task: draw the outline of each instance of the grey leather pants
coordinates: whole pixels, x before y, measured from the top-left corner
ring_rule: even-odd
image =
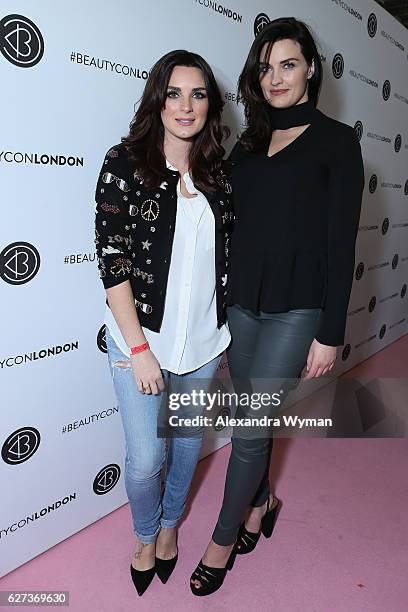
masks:
[[[237,305],[228,308],[228,321],[232,337],[232,342],[228,351],[228,361],[235,392],[251,391],[251,379],[256,379],[257,384],[263,379],[266,385],[281,386],[283,380],[299,377],[306,363],[309,350],[318,328],[321,312],[321,308],[300,309],[277,313],[261,313],[257,315]],[[267,501],[269,494],[269,469],[273,440],[270,433],[265,437],[248,439],[234,431],[232,438],[231,452],[226,477],[223,502],[216,526],[212,536],[213,541],[220,545],[228,545],[234,542],[248,506],[256,507],[261,506]],[[236,416],[247,416],[238,405]]]

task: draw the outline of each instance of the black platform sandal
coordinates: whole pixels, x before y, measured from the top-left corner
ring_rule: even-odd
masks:
[[[276,520],[278,512],[281,506],[281,502],[278,498],[274,497],[270,508],[270,497],[268,497],[266,512],[261,521],[261,527],[258,533],[248,531],[245,527],[245,522],[242,523],[239,530],[237,538],[237,554],[248,554],[254,550],[262,533],[267,538],[271,537]]]
[[[190,581],[190,587],[193,594],[199,596],[204,596],[215,592],[221,587],[225,578],[227,571],[232,569],[233,567],[236,555],[236,545],[234,544],[226,564],[225,568],[214,568],[203,564],[202,559],[191,576]],[[201,586],[197,587],[191,583],[192,580],[200,580]]]

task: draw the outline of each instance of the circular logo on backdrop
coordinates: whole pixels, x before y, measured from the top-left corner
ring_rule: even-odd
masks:
[[[339,53],[337,53],[333,58],[332,64],[332,68],[333,74],[336,79],[340,79],[343,74],[344,68],[344,61],[343,56]]]
[[[374,295],[370,300],[368,309],[370,313],[374,311],[376,304],[376,298]]]
[[[377,187],[377,176],[378,175],[374,174],[370,177],[369,184],[369,191],[370,193],[374,193]]]
[[[380,330],[379,334],[379,338],[382,339],[384,337],[386,330],[386,324],[383,324]]]
[[[111,491],[117,483],[120,477],[121,471],[119,465],[115,464],[109,464],[100,470],[96,476],[93,482],[93,490],[95,494],[99,495],[103,495]]]
[[[398,254],[395,254],[392,261],[392,269],[396,269],[396,268],[398,264],[399,257]]]
[[[32,244],[25,242],[15,242],[4,248],[0,255],[0,277],[9,284],[20,285],[29,282],[38,272],[40,265],[40,256],[38,251]]]
[[[342,360],[345,361],[347,360],[350,354],[351,350],[351,346],[350,344],[346,344],[343,349],[342,354]]]
[[[401,148],[402,140],[402,138],[400,134],[399,134],[395,137],[394,146],[395,152],[399,152]]]
[[[231,412],[229,408],[227,407],[223,407],[225,408],[220,409],[215,419],[215,424],[219,417],[220,417],[225,420],[225,419],[229,419],[231,416]],[[220,431],[226,427],[224,424],[220,423],[218,425],[214,424],[214,426],[213,426],[216,431]]]
[[[382,233],[384,236],[387,232],[389,228],[389,219],[387,218],[386,217],[383,221],[382,226]]]
[[[400,294],[401,298],[404,298],[406,294],[407,290],[407,284],[404,284],[401,289],[401,293]]]
[[[355,275],[356,280],[360,280],[362,278],[364,271],[364,264],[365,263],[361,262],[357,265]]]
[[[377,19],[375,14],[371,13],[368,18],[367,25],[367,30],[370,37],[374,37],[376,33],[377,29]]]
[[[10,465],[14,465],[22,463],[28,460],[37,450],[39,446],[41,437],[39,431],[33,427],[23,427],[10,434],[2,446],[1,455],[4,462]]]
[[[268,15],[264,13],[259,13],[256,17],[254,21],[254,36],[256,37],[259,32],[269,23],[270,23],[270,19]]]
[[[354,128],[354,130],[359,141],[361,140],[363,133],[363,125],[361,121],[359,120],[355,123]]]
[[[390,80],[385,80],[383,85],[382,92],[383,98],[384,100],[388,100],[390,96],[391,90]]]
[[[97,345],[100,351],[104,353],[107,353],[106,337],[106,327],[104,324],[100,329],[97,336]]]
[[[42,58],[44,51],[44,41],[41,33],[37,26],[29,19],[21,15],[12,14],[3,18],[0,22],[0,50],[3,56],[14,65],[25,68],[35,66]]]
[[[407,195],[408,195],[408,179],[405,183],[404,188],[404,194]]]

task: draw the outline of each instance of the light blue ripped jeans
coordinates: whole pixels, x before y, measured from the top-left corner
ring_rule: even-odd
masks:
[[[187,497],[198,460],[202,444],[203,428],[195,428],[193,437],[157,437],[157,419],[162,403],[166,401],[166,392],[159,395],[147,395],[139,392],[131,367],[127,368],[114,365],[116,361],[130,361],[118,347],[106,327],[106,339],[109,365],[123,424],[126,445],[125,466],[125,485],[130,505],[134,532],[141,542],[146,544],[154,542],[161,527],[167,528],[175,527],[183,514]],[[190,373],[178,375],[162,369],[163,379],[167,389],[168,383],[173,384],[179,392],[184,379],[206,379],[204,385],[213,378],[221,359],[221,354],[200,368]],[[161,492],[161,471],[167,459],[164,482],[164,493]],[[203,413],[204,407],[195,407],[194,415]],[[178,410],[179,416],[183,416],[183,407]]]

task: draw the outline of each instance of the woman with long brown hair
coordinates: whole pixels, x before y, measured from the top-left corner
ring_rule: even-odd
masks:
[[[100,275],[106,290],[107,304],[105,319],[109,364],[122,419],[126,441],[125,482],[137,544],[130,568],[134,585],[141,596],[157,573],[162,582],[166,582],[177,561],[177,525],[181,518],[201,447],[203,428],[176,428],[168,442],[158,434],[158,419],[165,401],[164,387],[180,390],[191,381],[201,379],[204,386],[213,377],[230,336],[226,321],[226,279],[229,232],[232,219],[229,195],[230,189],[222,164],[224,150],[221,143],[228,130],[221,125],[223,102],[211,69],[200,55],[179,49],[163,56],[152,68],[128,136],[107,151],[100,173],[96,191],[96,240]],[[166,462],[165,491],[161,492],[161,470]]]
[[[249,389],[257,380],[278,392],[285,381],[299,377],[306,365],[306,379],[322,376],[333,368],[336,357],[336,347],[344,343],[347,308],[353,279],[355,242],[358,228],[364,179],[364,170],[359,141],[352,127],[326,115],[316,108],[322,77],[322,65],[315,41],[307,25],[294,18],[281,18],[270,22],[254,40],[239,80],[239,96],[244,105],[247,126],[231,154],[235,218],[231,248],[227,303],[232,342],[227,356],[233,382]],[[198,595],[206,595],[221,587],[233,550],[242,555],[253,551],[262,532],[266,538],[271,536],[281,501],[269,491],[269,469],[272,446],[272,433],[249,435],[235,427],[222,506],[212,538],[200,563],[191,578],[191,590]],[[247,416],[245,410],[238,406],[238,416]]]

